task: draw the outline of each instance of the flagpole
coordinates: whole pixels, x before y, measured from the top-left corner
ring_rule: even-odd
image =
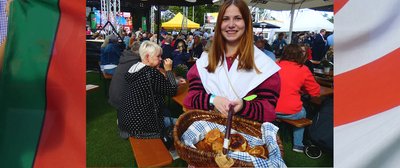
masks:
[[[288,37],[289,35],[288,40],[288,44],[292,43],[291,42],[293,27],[294,12],[294,8],[295,4],[293,3],[291,7],[291,11],[290,13],[291,17],[290,22],[289,34]]]

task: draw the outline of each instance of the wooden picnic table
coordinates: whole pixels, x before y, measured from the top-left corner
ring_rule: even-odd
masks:
[[[333,94],[333,88],[326,87],[324,86],[320,86],[320,96],[328,96]]]
[[[328,77],[324,78],[325,77],[314,76],[317,83],[318,83],[322,86],[329,87],[333,87],[333,79],[332,77]]]
[[[171,98],[177,103],[183,107],[183,102],[188,92],[189,87],[189,83],[187,80],[186,83],[178,87],[178,90],[176,95]]]
[[[316,104],[320,105],[325,97],[328,96],[334,95],[333,94],[333,88],[322,86],[320,86],[320,96],[318,97],[312,97],[310,101],[315,104]]]

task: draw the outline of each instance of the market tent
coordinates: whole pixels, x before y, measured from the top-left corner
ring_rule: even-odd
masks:
[[[333,23],[332,23],[322,16],[318,11],[307,9],[299,9],[301,10],[297,10],[293,13],[295,13],[293,21],[293,26],[292,31],[295,32],[311,31],[315,32],[319,32],[319,30],[324,29],[328,31],[333,31],[334,27]],[[279,32],[289,32],[290,30],[290,12],[288,11],[273,11],[270,15],[277,19],[283,21],[283,24],[282,24],[280,29],[277,29],[274,31]]]
[[[175,17],[170,20],[166,22],[162,23],[162,27],[166,28],[164,29],[182,28],[182,24],[184,17],[180,12],[179,13],[175,15]],[[190,29],[195,29],[200,28],[200,24],[194,22],[188,19],[187,20],[187,28]]]
[[[312,8],[325,7],[329,6],[329,7],[333,6],[333,0],[243,0],[248,3],[249,6],[252,6],[266,9],[277,10],[277,11],[284,10],[300,9],[305,8]]]
[[[290,10],[291,12],[291,17],[289,27],[289,42],[291,42],[291,38],[292,34],[294,10],[296,9],[309,8],[313,8],[333,5],[333,0],[270,0],[268,1],[264,0],[260,1],[252,0],[246,0],[247,3],[248,1],[249,6],[253,6],[266,9],[277,10]]]

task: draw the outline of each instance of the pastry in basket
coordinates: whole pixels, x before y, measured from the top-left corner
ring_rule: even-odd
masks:
[[[267,159],[269,154],[268,150],[263,146],[256,146],[254,147],[249,150],[248,151],[249,154],[253,156],[265,159]]]
[[[213,129],[206,134],[204,139],[196,144],[196,148],[200,150],[209,152],[214,151],[218,153],[220,147],[219,143],[221,142],[221,152],[222,150],[223,138],[222,134],[223,135],[218,129]],[[215,143],[213,147],[213,145],[214,141]],[[222,143],[221,141],[222,139]]]
[[[204,139],[206,140],[204,141],[210,145],[217,139],[221,137],[221,138],[224,138],[222,137],[221,136],[221,132],[218,130],[220,129],[214,129],[210,131],[206,134]]]
[[[199,141],[196,145],[195,143],[196,148],[202,151],[210,152],[213,151],[212,146],[209,144],[204,141],[206,140],[201,140],[203,141]]]
[[[238,151],[242,152],[246,151],[247,147],[247,141],[242,135],[238,134],[231,134],[229,149],[233,151]]]
[[[216,153],[222,153],[223,145],[223,141],[224,141],[222,137],[221,137],[217,139],[212,143],[212,150]]]

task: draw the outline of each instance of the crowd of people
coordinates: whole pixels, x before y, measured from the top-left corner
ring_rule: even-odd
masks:
[[[162,28],[161,31],[161,37],[158,39],[156,34],[149,33],[140,28],[135,32],[131,32],[127,33],[122,27],[118,32],[118,36],[114,34],[107,36],[102,35],[103,30],[99,30],[92,35],[91,38],[99,40],[100,39],[105,39],[101,47],[100,58],[102,72],[113,75],[113,70],[119,62],[115,60],[118,60],[123,50],[130,50],[135,42],[143,43],[145,41],[150,41],[155,43],[159,43],[163,51],[162,56],[163,60],[169,58],[174,61],[173,66],[174,68],[181,64],[187,66],[189,69],[194,63],[194,59],[199,59],[203,51],[207,51],[212,41],[213,34],[210,34],[205,31],[196,30],[188,33],[182,33],[174,31],[168,32]],[[160,67],[163,67],[162,62]],[[105,65],[108,65],[105,69]]]
[[[312,50],[309,52],[310,56],[309,60],[311,60],[314,62],[319,62],[324,59],[326,59],[325,56],[328,50],[333,49],[334,42],[333,40],[333,36],[334,36],[333,32],[328,32],[324,29],[320,29],[319,33],[310,32],[312,33],[307,32],[303,32],[297,33],[294,34],[292,39],[291,44],[298,44]],[[273,41],[272,45],[273,51],[276,55],[279,58],[282,54],[284,46],[288,45],[288,43],[285,37],[286,37],[285,33],[281,32],[282,33],[279,33],[277,38]]]

